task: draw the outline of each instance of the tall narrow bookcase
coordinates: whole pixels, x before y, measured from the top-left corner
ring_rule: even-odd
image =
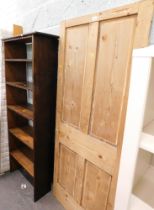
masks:
[[[44,33],[35,32],[33,33],[10,38],[3,40],[4,44],[5,62],[6,88],[8,123],[9,142],[10,154],[10,161],[11,171],[18,169],[27,177],[34,187],[34,201],[37,201],[51,189],[51,185],[53,173],[54,140],[55,120],[56,87],[57,71],[58,37],[53,35],[44,34]]]

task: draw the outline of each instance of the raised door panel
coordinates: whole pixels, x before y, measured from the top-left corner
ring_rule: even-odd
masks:
[[[130,52],[132,48],[133,43],[134,31],[134,27],[136,22],[136,18],[132,17],[126,18],[120,18],[115,20],[107,21],[102,21],[100,24],[100,29],[98,45],[98,52],[96,64],[96,75],[94,91],[94,97],[92,105],[91,126],[91,134],[100,139],[110,143],[116,145],[118,140],[117,138],[119,130],[119,123],[121,119],[121,114],[126,87],[126,83],[128,79],[128,72],[130,57],[131,56]]]
[[[89,125],[89,121],[91,109],[91,100],[93,87],[94,73],[95,65],[95,61],[97,46],[97,40],[99,25],[97,22],[89,24],[85,24],[80,26],[66,28],[65,40],[64,59],[63,86],[62,90],[61,90],[63,94],[62,99],[62,115],[60,116],[62,121],[79,129],[86,133],[87,133]]]
[[[67,29],[66,37],[65,58],[64,88],[63,105],[63,119],[64,121],[77,127],[79,127],[80,121],[81,106],[82,98],[82,93],[84,77],[85,72],[86,56],[87,51],[88,31],[88,25],[82,25],[84,26],[72,27]]]
[[[83,190],[82,205],[86,210],[106,210],[108,197],[110,188],[111,180],[111,176],[94,165],[87,161],[85,168],[84,186]]]
[[[84,170],[85,160],[76,153],[74,152],[70,149],[62,144],[60,144],[60,149],[59,168],[59,172],[58,181],[61,187],[67,191],[76,201],[76,202],[80,204],[81,200],[82,186],[83,178],[84,174]]]
[[[67,190],[68,193],[73,196],[73,185],[75,177],[76,172],[75,168],[75,164],[76,154],[74,152],[67,148],[62,145],[60,147],[60,151],[59,168],[59,182],[62,187],[66,190]]]

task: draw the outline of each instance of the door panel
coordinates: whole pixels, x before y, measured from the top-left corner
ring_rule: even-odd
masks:
[[[76,154],[72,151],[62,145],[60,145],[60,151],[59,168],[59,182],[62,187],[71,195],[73,196],[73,185],[75,177],[76,172],[75,168],[75,164]]]
[[[132,47],[132,42],[134,35],[134,27],[136,22],[136,18],[132,17],[126,18],[121,18],[114,20],[104,22],[100,22],[100,31],[98,45],[98,52],[96,64],[96,74],[94,95],[92,112],[91,121],[91,134],[100,139],[108,142],[112,144],[117,145],[117,138],[119,123],[121,119],[121,109],[125,93],[125,89],[127,78],[128,70],[128,66],[130,58],[130,50]],[[128,36],[124,36],[125,33]]]
[[[85,168],[84,187],[83,191],[83,195],[82,206],[87,210],[95,210],[93,209],[101,210],[105,210],[107,205],[107,201],[110,187],[111,180],[111,176],[105,172],[101,170],[94,165],[87,161]]]
[[[63,108],[63,119],[64,121],[77,127],[79,127],[80,119],[82,94],[83,82],[85,71],[86,57],[88,34],[88,25],[84,25],[84,26],[73,27],[68,29],[66,35],[66,41],[65,62],[65,66],[64,83],[64,87]]]
[[[99,13],[81,18],[63,22],[60,42],[59,63],[56,124],[55,166],[54,179],[54,193],[67,210],[113,210],[121,151],[129,87],[131,58],[133,46],[141,47],[148,45],[148,37],[153,7],[152,0],[148,0],[143,2],[105,12]],[[140,35],[144,35],[143,43],[141,42]]]
[[[59,182],[62,187],[76,200],[76,202],[80,204],[81,200],[81,195],[83,178],[84,174],[84,168],[85,160],[67,147],[61,144],[60,147],[59,169]]]

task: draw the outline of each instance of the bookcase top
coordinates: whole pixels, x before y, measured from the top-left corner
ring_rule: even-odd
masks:
[[[13,36],[2,39],[4,43],[5,42],[10,41],[14,41],[26,38],[29,38],[33,36],[38,36],[51,37],[57,39],[59,38],[59,36],[51,34],[40,32],[34,31],[36,32],[22,34],[17,36]]]

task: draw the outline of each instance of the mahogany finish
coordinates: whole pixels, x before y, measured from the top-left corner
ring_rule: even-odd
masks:
[[[36,32],[26,35],[8,38],[3,40],[4,43],[5,55],[6,91],[8,114],[8,128],[9,138],[11,171],[18,169],[30,180],[34,187],[34,200],[35,202],[51,190],[51,186],[53,174],[54,139],[55,121],[56,91],[58,52],[58,36],[46,34],[43,33]],[[32,82],[27,80],[28,74],[27,65],[32,64]],[[32,57],[27,56],[27,45],[32,44]],[[33,103],[30,105],[27,96],[30,91],[32,95]]]

